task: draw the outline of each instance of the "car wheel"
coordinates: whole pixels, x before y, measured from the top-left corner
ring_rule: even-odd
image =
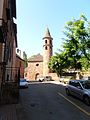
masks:
[[[90,98],[88,96],[84,96],[84,98],[83,99],[85,104],[89,106],[90,106]]]
[[[69,95],[70,95],[70,93],[68,89],[66,89],[66,94]]]

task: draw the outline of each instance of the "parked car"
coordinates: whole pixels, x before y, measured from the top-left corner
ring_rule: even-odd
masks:
[[[61,79],[58,81],[63,82],[64,82],[64,78],[66,77],[63,76],[59,78]]]
[[[51,81],[52,79],[52,77],[50,76],[45,76],[44,79],[46,81]]]
[[[82,79],[80,80],[70,80],[68,84],[66,86],[65,91],[66,89],[66,94],[69,95],[73,95],[80,99],[84,101],[85,104],[90,105],[90,80],[86,80]]]
[[[73,76],[63,76],[60,78],[60,82],[63,82],[64,84],[68,83],[72,78],[73,80]]]
[[[37,78],[37,81],[42,82],[44,81],[44,77],[42,76],[41,76]]]
[[[28,81],[27,83],[26,79],[22,78],[20,78],[20,88],[28,88]]]

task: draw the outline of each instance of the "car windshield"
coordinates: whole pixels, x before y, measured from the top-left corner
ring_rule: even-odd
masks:
[[[81,82],[83,87],[86,89],[90,89],[90,81],[85,81]]]

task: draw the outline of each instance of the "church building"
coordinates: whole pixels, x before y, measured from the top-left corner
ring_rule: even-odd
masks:
[[[48,28],[47,28],[45,32],[45,34],[42,40],[43,40],[43,55],[40,54],[34,55],[33,56],[29,58],[28,62],[28,66],[25,70],[25,78],[28,80],[35,80],[38,79],[36,78],[40,76],[44,76],[48,75],[52,77],[54,77],[57,75],[54,73],[50,73],[50,69],[48,67],[49,60],[53,54],[53,38],[52,38]]]

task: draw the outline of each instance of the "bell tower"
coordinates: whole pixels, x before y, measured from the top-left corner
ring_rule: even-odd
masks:
[[[48,28],[46,28],[45,34],[43,38],[43,76],[48,75],[48,74],[50,71],[48,67],[49,60],[52,55],[53,51],[52,47],[53,48],[52,42],[53,38],[51,36]]]

